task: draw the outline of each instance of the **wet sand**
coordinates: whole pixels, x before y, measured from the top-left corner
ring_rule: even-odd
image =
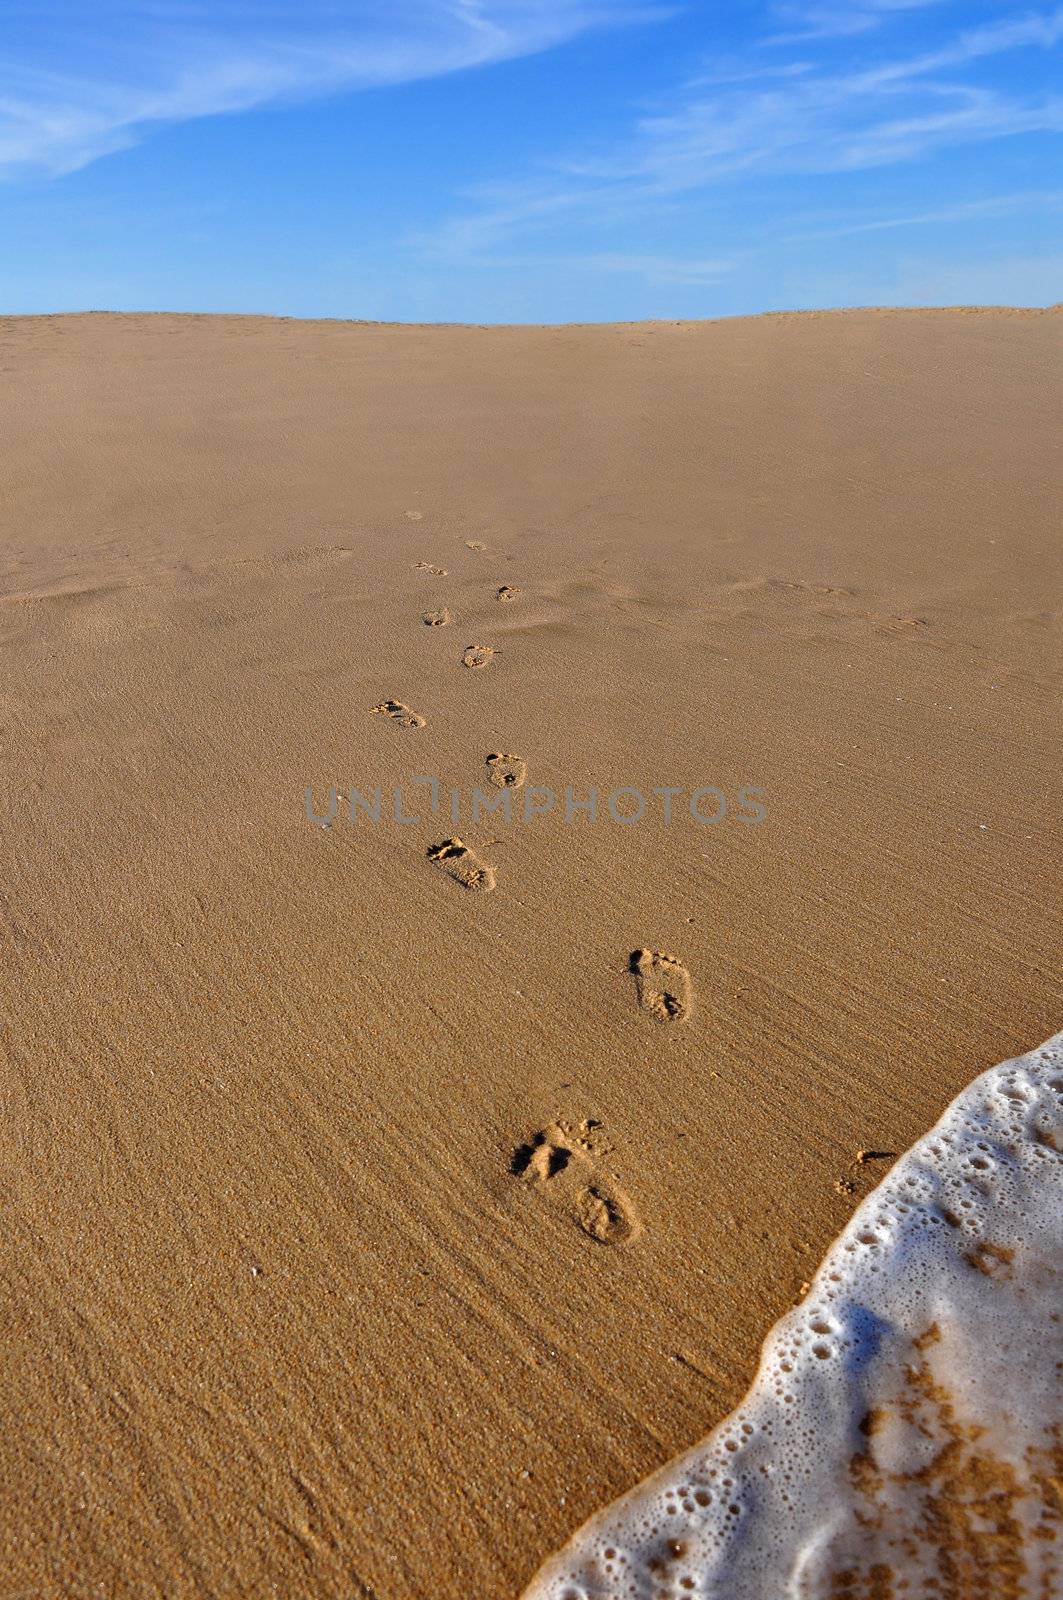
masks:
[[[0,876],[0,1177],[3,1183],[2,1560],[6,1589],[39,1597],[260,1595],[507,1600],[591,1512],[707,1432],[745,1392],[762,1340],[884,1168],[855,1154],[906,1150],[976,1071],[1037,1044],[1063,1019],[1059,782],[1063,759],[1059,417],[1061,312],[955,311],[787,315],[712,323],[492,329],[107,315],[0,321],[2,872]],[[330,787],[383,793],[381,820],[308,820],[306,786],[323,816]],[[624,786],[648,797],[640,823],[612,822],[605,797]],[[730,810],[718,825],[690,817],[689,794],[719,788]],[[471,792],[502,785],[516,813],[471,816]],[[600,791],[601,815],[564,818],[564,789]],[[532,787],[560,797],[554,812],[518,820]],[[761,789],[764,822],[744,823],[733,799]],[[667,824],[655,788],[681,789]]]

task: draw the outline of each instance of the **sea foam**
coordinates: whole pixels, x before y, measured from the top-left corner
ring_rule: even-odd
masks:
[[[767,1337],[755,1382],[739,1408],[700,1443],[589,1521],[531,1583],[524,1600],[819,1600],[902,1600],[1062,1596],[1063,1583],[1063,1032],[1038,1049],[991,1069],[972,1082],[858,1208],[830,1250],[800,1306],[783,1317]]]

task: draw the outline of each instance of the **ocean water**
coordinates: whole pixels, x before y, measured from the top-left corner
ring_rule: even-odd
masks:
[[[998,1065],[974,1080],[860,1206],[825,1258],[804,1300],[768,1334],[756,1379],[740,1407],[707,1437],[587,1523],[532,1581],[524,1600],[931,1600],[1050,1600],[1063,1595],[1063,1032],[1025,1055]]]

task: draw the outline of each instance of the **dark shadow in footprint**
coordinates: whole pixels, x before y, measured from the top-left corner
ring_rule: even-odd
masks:
[[[474,670],[481,670],[487,667],[495,655],[501,653],[494,647],[477,644],[470,644],[465,649],[462,659],[462,664],[467,668]]]
[[[486,756],[486,772],[488,781],[496,788],[520,788],[526,780],[527,772],[526,762],[519,756],[511,753],[497,752]]]
[[[530,1181],[544,1181],[555,1176],[566,1168],[572,1158],[572,1152],[564,1145],[552,1143],[546,1131],[541,1131],[534,1136],[532,1140],[517,1148],[511,1162],[511,1170],[514,1175],[525,1177]]]
[[[554,1203],[562,1205],[582,1232],[599,1244],[622,1245],[637,1237],[642,1228],[633,1205],[622,1189],[600,1169],[600,1158],[604,1154],[597,1131],[602,1126],[598,1120],[587,1119],[575,1130],[563,1123],[550,1124],[516,1149],[510,1161],[510,1172]]]
[[[426,853],[429,860],[446,872],[453,880],[466,890],[485,893],[495,890],[496,882],[494,869],[482,862],[471,848],[458,838],[454,837],[431,846]]]
[[[426,718],[413,711],[403,703],[396,700],[388,700],[372,708],[369,714],[381,714],[407,728],[423,728],[426,724]]]

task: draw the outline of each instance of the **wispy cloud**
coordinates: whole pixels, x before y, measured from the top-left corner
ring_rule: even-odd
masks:
[[[591,29],[652,20],[668,14],[670,8],[644,0],[343,0],[310,0],[296,11],[260,0],[137,0],[132,5],[118,0],[42,0],[36,7],[17,10],[6,22],[0,82],[0,176],[67,173],[141,140],[153,126],[251,109],[264,104],[435,77],[550,49]]]
[[[1010,218],[1025,214],[1052,215],[1063,212],[1063,190],[1034,190],[984,197],[977,200],[893,215],[872,217],[861,220],[852,219],[829,226],[807,228],[781,235],[781,242],[786,243],[842,238],[868,233]]]
[[[649,283],[667,285],[702,286],[715,282],[733,272],[738,264],[734,257],[692,258],[675,255],[611,252],[564,258],[564,265],[599,273],[604,272],[639,276]]]
[[[712,284],[734,272],[741,263],[735,256],[693,257],[675,254],[628,251],[572,253],[555,256],[541,253],[522,257],[492,257],[492,266],[509,268],[518,267],[533,270],[557,268],[568,274],[584,273],[596,278],[607,275],[636,277],[651,285],[698,287]]]
[[[948,252],[942,257],[907,251],[869,264],[867,275],[861,280],[860,301],[866,305],[958,306],[963,305],[1046,306],[1059,303],[1059,285],[1063,278],[1063,252],[1047,250],[1032,254],[996,253],[990,258],[968,257]],[[852,304],[852,284],[846,274],[831,270],[830,260],[822,260],[815,271],[801,274],[795,282],[795,295],[805,306]]]
[[[1063,42],[1063,7],[1046,12],[1015,15],[943,38],[934,50],[875,60],[874,65],[839,65],[833,45],[827,63],[807,59],[739,72],[732,58],[682,85],[673,108],[635,121],[626,139],[609,151],[555,162],[553,176],[469,195],[476,204],[440,225],[430,241],[442,253],[482,252],[526,233],[541,232],[569,215],[604,225],[622,218],[648,217],[682,201],[689,215],[691,198],[738,178],[840,174],[914,162],[943,149],[1029,133],[1063,133],[1063,95],[1014,88],[1014,73],[1006,86],[978,71],[982,63],[1011,52],[1051,52]],[[879,17],[902,8],[910,0],[882,0],[870,9]]]
[[[582,175],[649,181],[661,190],[698,187],[736,171],[821,172],[870,167],[916,158],[939,146],[1028,131],[1063,131],[1063,95],[1022,96],[963,78],[958,71],[986,58],[1022,49],[1052,50],[1063,38],[1062,10],[1012,19],[961,33],[933,51],[847,71],[805,71],[791,83],[692,97],[670,114],[642,119],[630,149],[606,161],[580,164]]]
[[[837,4],[788,3],[783,2],[772,7],[774,18],[786,27],[764,41],[770,44],[784,44],[809,40],[850,37],[872,32],[884,26],[899,12],[918,10],[941,4],[944,0],[844,0]]]

